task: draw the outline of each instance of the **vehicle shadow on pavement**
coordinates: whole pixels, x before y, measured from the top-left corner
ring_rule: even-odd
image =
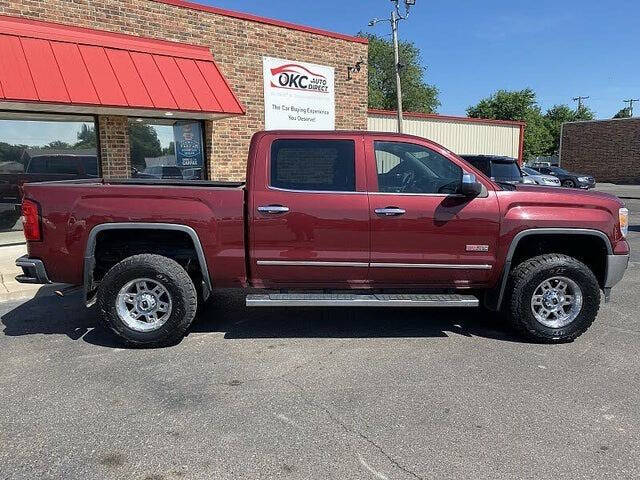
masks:
[[[472,309],[382,308],[378,309],[356,308],[247,308],[244,304],[245,291],[215,291],[215,298],[204,307],[194,322],[190,331],[198,333],[223,333],[225,339],[278,338],[444,338],[454,335],[495,339],[505,341],[522,342],[495,313]],[[82,340],[91,344],[113,348],[123,348],[123,344],[113,333],[99,326],[96,308],[84,308],[81,292],[59,298],[47,291],[20,305],[0,317],[5,336],[43,335],[64,335],[73,340]]]
[[[4,326],[3,333],[7,336],[18,336],[42,334],[47,335],[64,335],[73,340],[81,339],[97,345],[112,347],[118,347],[122,344],[112,333],[101,328],[96,328],[98,324],[95,307],[88,309],[84,306],[81,291],[59,298],[50,288],[44,287],[37,292],[35,297],[23,303],[0,317],[0,323]]]
[[[270,307],[248,308],[244,306],[244,292],[223,291],[214,293],[215,299],[208,303],[192,326],[191,332],[222,332],[225,339],[270,338],[394,338],[447,337],[452,334],[470,337],[474,336],[523,343],[522,338],[515,335],[503,319],[496,313],[473,308],[309,308],[286,308]]]

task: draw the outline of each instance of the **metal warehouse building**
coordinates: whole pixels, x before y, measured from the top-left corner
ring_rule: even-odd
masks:
[[[525,122],[518,122],[450,116],[433,114],[404,113],[403,133],[419,136],[436,142],[457,154],[482,154],[507,156],[520,159],[521,164],[523,159],[524,132]],[[373,131],[397,132],[397,122],[396,111],[369,110],[368,119],[368,130]]]

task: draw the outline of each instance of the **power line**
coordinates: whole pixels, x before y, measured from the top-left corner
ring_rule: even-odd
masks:
[[[588,96],[579,96],[573,98],[573,101],[577,101],[578,102],[578,106],[577,108],[579,112],[582,108],[582,101],[591,98]]]
[[[629,99],[627,100],[623,100],[624,103],[628,103],[629,105],[628,109],[629,111],[629,116],[632,117],[633,117],[633,104],[640,101],[640,99]]]

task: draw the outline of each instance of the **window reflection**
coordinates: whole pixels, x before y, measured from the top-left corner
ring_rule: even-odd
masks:
[[[129,138],[131,149],[132,178],[176,180],[205,180],[204,166],[204,158],[201,123],[197,121],[180,121],[153,119],[131,119],[129,123]]]
[[[20,186],[25,183],[46,181],[67,180],[97,177],[99,173],[98,164],[96,131],[93,117],[81,117],[57,115],[44,115],[4,113],[0,115],[0,231],[18,231],[22,228],[19,221],[21,199]],[[0,240],[0,245],[10,242],[5,234]]]

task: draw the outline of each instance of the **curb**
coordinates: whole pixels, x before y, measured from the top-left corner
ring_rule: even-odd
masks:
[[[7,271],[0,273],[0,302],[4,302],[16,300],[28,299],[34,297],[44,285],[36,284],[23,284],[16,281],[14,277],[18,275],[22,272],[18,269],[11,271]]]
[[[59,284],[51,284],[47,285],[37,284],[21,284],[15,281],[3,283],[4,291],[0,291],[0,303],[27,300],[42,296],[52,295],[63,286]]]
[[[28,300],[36,297],[40,289],[44,285],[37,285],[38,288],[32,289],[19,290],[10,292],[4,292],[0,293],[0,303],[23,300]]]

